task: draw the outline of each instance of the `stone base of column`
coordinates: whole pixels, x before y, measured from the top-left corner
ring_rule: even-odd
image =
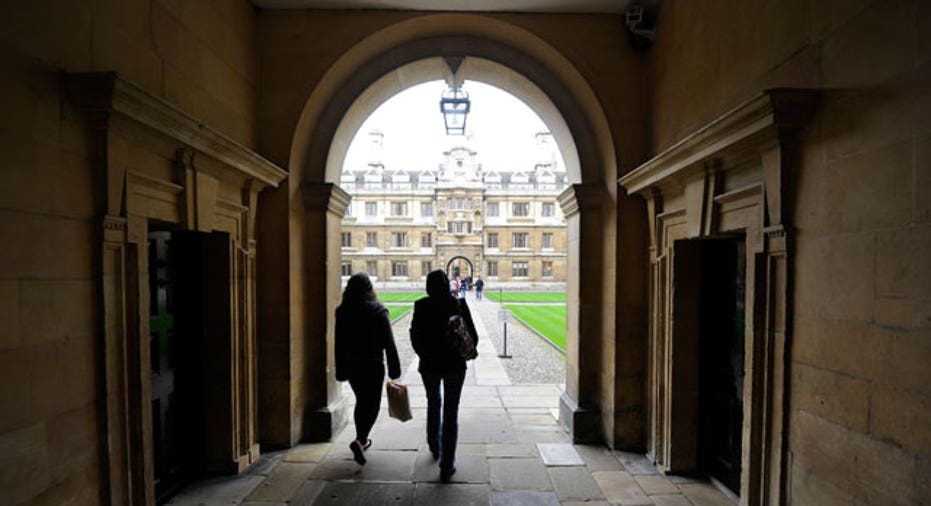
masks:
[[[573,443],[599,443],[603,440],[600,427],[600,413],[595,410],[580,407],[574,399],[564,392],[560,398],[560,424],[565,431],[569,434],[572,439]]]
[[[348,404],[348,396],[343,394],[327,406],[313,411],[309,413],[305,420],[305,439],[309,442],[320,442],[332,440],[348,422],[351,415]]]

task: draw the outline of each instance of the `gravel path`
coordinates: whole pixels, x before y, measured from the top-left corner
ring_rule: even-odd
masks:
[[[508,352],[514,358],[501,360],[510,379],[513,384],[534,384],[553,383],[560,384],[565,382],[565,357],[550,344],[515,320],[508,323]],[[480,339],[490,339],[499,354],[503,352],[503,328],[497,317],[501,304],[486,299],[481,301],[476,300],[473,293],[468,294],[468,304],[473,313],[482,319],[489,335],[481,335]],[[408,313],[393,324],[393,331],[403,372],[407,370],[415,356],[410,342],[409,331],[412,313]]]
[[[513,319],[507,326],[508,352],[513,358],[501,360],[513,384],[531,384],[554,383],[560,384],[565,382],[565,356],[536,334]],[[503,353],[503,325],[498,320],[498,314],[501,304],[486,299],[476,300],[473,293],[469,293],[467,298],[470,309],[481,317],[490,336],[479,336],[483,338],[491,338],[498,353]]]

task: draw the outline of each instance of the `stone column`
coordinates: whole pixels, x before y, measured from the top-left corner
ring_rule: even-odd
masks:
[[[332,320],[341,295],[340,250],[341,223],[351,197],[333,183],[304,183],[302,190],[306,220],[303,243],[304,251],[298,257],[306,266],[306,279],[291,279],[306,296],[297,298],[299,310],[305,319],[303,327],[303,341],[292,347],[296,377],[302,377],[305,390],[303,439],[315,441],[329,440],[348,420],[349,414],[344,393],[339,382],[335,380],[334,339],[334,326],[327,323]]]
[[[607,193],[601,185],[575,184],[563,191],[558,198],[567,222],[567,247],[568,251],[566,373],[566,389],[560,400],[560,425],[571,434],[574,442],[602,441],[601,416],[602,318],[604,291],[604,244],[603,217]]]

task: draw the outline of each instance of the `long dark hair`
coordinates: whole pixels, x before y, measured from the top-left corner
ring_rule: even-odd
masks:
[[[450,292],[449,279],[443,270],[436,270],[429,273],[426,279],[426,291],[429,296],[435,298],[450,298]]]
[[[351,276],[342,295],[342,304],[351,304],[378,300],[370,279],[366,273],[360,272]]]

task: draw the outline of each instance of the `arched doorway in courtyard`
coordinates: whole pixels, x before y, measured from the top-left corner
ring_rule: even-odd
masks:
[[[308,350],[308,360],[329,364],[326,368],[312,368],[298,386],[309,401],[300,415],[305,438],[326,438],[346,421],[343,391],[333,377],[327,357],[332,355],[332,315],[340,296],[340,270],[325,268],[340,263],[340,224],[350,197],[339,188],[340,170],[348,146],[362,121],[383,101],[411,85],[445,77],[442,69],[450,69],[455,79],[483,82],[504,89],[528,104],[545,122],[564,157],[570,185],[558,198],[568,224],[567,329],[565,392],[560,402],[560,421],[575,439],[615,441],[622,432],[631,439],[621,445],[639,445],[641,428],[628,426],[620,432],[621,418],[628,417],[633,424],[642,423],[635,410],[618,411],[619,401],[629,407],[643,405],[639,390],[618,385],[624,381],[639,382],[637,374],[616,375],[615,299],[619,290],[616,281],[617,196],[615,143],[597,96],[572,64],[544,41],[510,23],[467,14],[435,14],[398,22],[360,42],[333,64],[314,87],[300,114],[290,148],[290,187],[287,196],[278,195],[279,205],[292,206],[299,218],[289,224],[291,249],[304,253],[291,261],[291,273],[300,272],[298,279],[315,280],[297,287],[303,300],[327,301],[306,308],[298,321]],[[326,241],[300,234],[315,227],[326,230]]]
[[[465,279],[466,278],[470,279],[474,277],[473,263],[468,258],[461,256],[457,256],[450,259],[445,269],[447,274],[450,278],[456,277]]]

